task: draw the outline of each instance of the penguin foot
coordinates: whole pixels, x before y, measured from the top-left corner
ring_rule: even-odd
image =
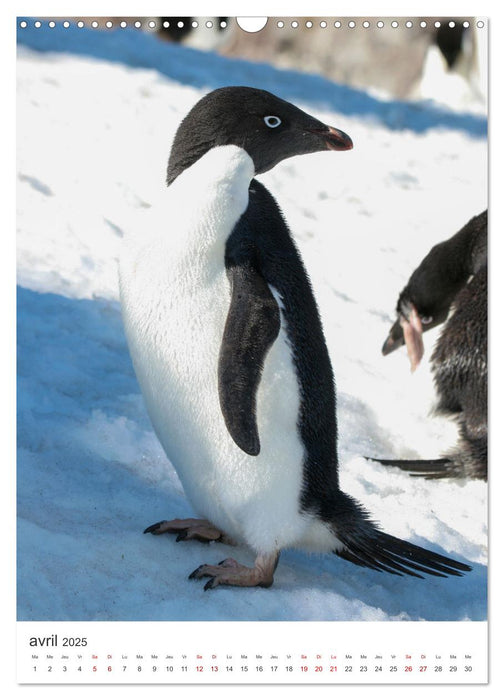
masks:
[[[207,542],[218,541],[228,543],[232,541],[223,533],[208,521],[203,519],[190,519],[178,519],[161,521],[150,526],[144,530],[144,534],[149,533],[155,535],[160,535],[166,533],[177,534],[176,541],[191,540],[196,540],[202,542]]]
[[[204,585],[204,590],[213,589],[220,585],[226,585],[246,587],[253,587],[257,586],[267,588],[273,584],[273,577],[279,558],[279,552],[267,555],[259,555],[256,559],[253,567],[248,567],[240,564],[235,560],[231,558],[226,559],[215,566],[203,564],[189,575],[189,579],[200,579],[205,577],[209,577],[209,581]]]

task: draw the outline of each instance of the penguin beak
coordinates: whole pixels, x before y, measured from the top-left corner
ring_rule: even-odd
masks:
[[[404,344],[404,338],[403,331],[400,324],[399,319],[393,324],[385,342],[382,347],[382,355],[386,356],[394,351],[400,347]]]
[[[333,127],[328,127],[328,135],[325,139],[328,150],[351,150],[353,147],[353,143],[351,138],[344,132]]]
[[[351,150],[353,147],[353,143],[351,138],[347,134],[340,130],[329,126],[322,129],[307,129],[311,132],[322,138],[325,142],[327,150],[333,150],[338,151]]]
[[[414,305],[410,303],[407,317],[401,314],[393,326],[382,348],[382,354],[387,355],[402,345],[406,345],[408,356],[410,360],[411,372],[414,372],[420,363],[424,353],[424,349],[422,335],[423,332],[421,319]]]

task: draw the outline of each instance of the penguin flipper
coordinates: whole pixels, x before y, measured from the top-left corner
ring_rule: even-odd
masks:
[[[267,353],[280,331],[280,309],[266,281],[250,262],[229,267],[228,274],[231,284],[231,302],[226,322],[219,356],[218,371],[219,400],[226,426],[231,436],[238,446],[249,455],[255,456],[259,454],[260,446],[256,417],[256,395],[262,372],[264,360]]]

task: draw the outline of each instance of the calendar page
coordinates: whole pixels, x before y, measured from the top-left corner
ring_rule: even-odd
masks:
[[[19,685],[94,684],[487,684],[487,397],[488,17],[392,16],[151,17],[126,16],[17,16],[17,680]]]

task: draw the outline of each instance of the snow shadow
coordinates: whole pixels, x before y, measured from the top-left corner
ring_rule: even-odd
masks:
[[[24,18],[28,23],[26,28],[18,28],[18,44],[37,51],[67,53],[92,57],[137,68],[153,69],[172,80],[199,88],[211,89],[238,84],[269,90],[289,101],[306,102],[350,116],[368,117],[392,130],[410,130],[419,134],[434,128],[446,128],[463,132],[471,137],[484,138],[487,134],[487,120],[475,115],[454,113],[424,101],[407,103],[399,100],[382,101],[361,90],[335,83],[319,75],[275,68],[271,65],[224,57],[212,52],[205,52],[161,40],[154,35],[131,28],[103,30],[72,26],[65,29],[59,21],[50,31],[34,28],[33,19]]]

